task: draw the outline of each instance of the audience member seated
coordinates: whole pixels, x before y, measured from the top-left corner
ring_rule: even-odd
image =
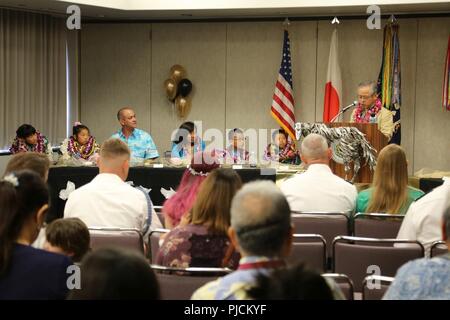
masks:
[[[433,258],[423,258],[408,262],[398,270],[394,281],[390,286],[383,299],[388,300],[450,300],[450,252]],[[450,207],[448,207],[441,218],[442,238],[450,248]]]
[[[18,128],[16,132],[16,136],[10,148],[10,152],[14,154],[24,152],[33,152],[42,153],[47,155],[50,161],[53,161],[52,150],[51,146],[47,138],[38,131],[32,126],[28,124],[23,124]]]
[[[176,165],[183,163],[190,163],[194,154],[204,151],[205,147],[205,143],[201,139],[196,133],[196,128],[193,122],[188,121],[183,123],[179,128],[176,133],[174,140],[172,141],[171,162]]]
[[[73,127],[73,135],[70,137],[64,140],[60,148],[62,155],[59,161],[63,164],[82,164],[87,162],[91,162],[96,163],[96,161],[98,156],[99,146],[96,142],[94,137],[90,135],[90,131],[88,127],[78,122],[77,121]]]
[[[377,163],[371,188],[361,191],[358,195],[357,199],[356,212],[382,213],[399,214],[404,215],[412,202],[424,194],[421,190],[416,189],[408,185],[408,176],[406,155],[402,147],[395,144],[390,144],[382,149],[379,153]]]
[[[65,299],[67,292],[67,268],[73,263],[65,256],[33,248],[31,245],[35,240],[44,221],[48,209],[49,193],[45,183],[35,172],[24,170],[7,174],[0,182],[0,299]]]
[[[248,295],[253,299],[260,300],[333,300],[334,296],[332,291],[326,280],[319,274],[314,271],[306,269],[302,264],[282,269],[274,270],[270,275],[264,274],[258,275],[255,286],[251,287],[248,291]]]
[[[292,142],[287,132],[283,129],[279,129],[272,134],[273,143],[269,144],[266,148],[264,155],[264,160],[269,161],[277,161],[284,164],[292,164],[296,165],[300,164],[300,158],[297,150],[295,150],[295,146]]]
[[[192,299],[224,300],[235,299],[250,299],[247,290],[255,283],[257,276],[261,273],[266,274],[275,269],[285,267],[285,258],[289,255],[292,243],[292,235],[291,214],[289,206],[285,198],[273,182],[269,181],[255,181],[247,184],[236,194],[232,201],[231,210],[231,225],[228,233],[234,247],[238,249],[242,257],[239,263],[238,270],[216,280],[208,283],[200,288],[193,294]]]
[[[50,252],[59,253],[70,257],[73,262],[79,263],[87,252],[89,251],[90,241],[90,235],[87,227],[79,218],[67,218],[65,219],[59,219],[55,220],[48,225],[45,230],[46,240],[44,245],[44,249]]]
[[[118,248],[102,248],[88,254],[82,261],[81,268],[81,289],[72,289],[68,298],[70,300],[160,300],[159,286],[155,275],[148,262],[142,256],[137,253]]]
[[[102,144],[98,161],[99,173],[91,182],[74,191],[69,196],[64,211],[64,218],[76,217],[79,218],[89,227],[137,228],[145,235],[149,229],[162,228],[162,225],[154,209],[148,193],[133,187],[125,182],[129,172],[130,150],[124,142],[118,139],[109,139]]]
[[[400,239],[416,240],[420,242],[424,245],[426,251],[426,255],[430,256],[430,249],[433,242],[441,240],[442,238],[441,218],[444,211],[450,207],[450,177],[444,177],[444,183],[413,203],[411,205],[401,225],[397,238]]]
[[[159,157],[159,154],[156,146],[150,134],[137,128],[137,124],[136,115],[133,109],[129,107],[124,107],[119,110],[117,114],[117,119],[119,120],[121,127],[111,138],[117,138],[126,143],[131,151],[131,160],[132,164],[137,164],[149,159],[155,159]]]
[[[280,187],[290,206],[291,210],[302,212],[310,211],[323,212],[346,212],[351,213],[354,211],[357,194],[356,188],[348,182],[332,173],[329,164],[332,154],[331,150],[328,146],[326,139],[322,136],[317,134],[312,133],[305,137],[301,145],[301,155],[302,161],[307,169],[305,173],[296,174],[282,183]]]
[[[50,162],[48,158],[45,154],[33,152],[29,152],[25,153],[20,153],[13,155],[8,162],[5,170],[4,175],[7,175],[13,172],[27,169],[32,171],[38,174],[45,182],[47,181],[50,164]]]
[[[234,128],[228,132],[228,138],[231,143],[226,149],[225,158],[226,156],[226,162],[230,161],[232,163],[237,164],[248,163],[250,159],[250,154],[245,148],[245,143],[244,134],[242,130],[238,128]]]
[[[233,169],[215,169],[209,175],[201,186],[196,200],[187,220],[190,224],[177,226],[165,237],[164,242],[159,251],[156,264],[165,266],[182,268],[193,267],[223,267],[236,268],[239,258],[229,240],[227,233],[230,223],[230,208],[232,199],[242,183],[238,174]]]
[[[165,201],[163,205],[162,211],[164,215],[165,227],[171,229],[178,225],[183,217],[191,210],[197,196],[198,191],[202,183],[211,171],[219,167],[218,161],[205,161],[206,153],[199,152],[195,154],[194,158],[192,158],[190,167],[185,170],[180,183],[175,194]]]
[[[32,171],[36,173],[46,182],[47,182],[50,164],[49,158],[45,154],[41,153],[33,152],[26,152],[24,153],[18,153],[11,157],[7,164],[4,175],[7,175],[13,172],[27,169]],[[37,238],[32,245],[33,247],[42,249],[44,244],[45,238],[45,228],[41,228],[40,232]]]

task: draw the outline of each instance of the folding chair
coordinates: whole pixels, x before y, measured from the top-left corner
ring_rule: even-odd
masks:
[[[287,262],[291,264],[300,263],[306,263],[310,268],[319,272],[326,272],[326,242],[324,238],[320,235],[316,234],[293,234],[293,241],[291,253],[287,260]]]
[[[343,294],[346,300],[354,300],[354,288],[352,280],[347,276],[345,274],[331,273],[325,273],[321,275],[325,278],[326,278],[330,279],[335,282]]]
[[[392,214],[380,213],[357,213],[354,218],[353,225],[353,235],[356,237],[381,238],[392,239],[396,238],[402,222],[405,215]]]
[[[318,234],[324,237],[327,244],[331,244],[336,236],[343,235],[345,236],[350,235],[349,224],[349,219],[347,214],[343,212],[292,212],[291,218],[294,225],[294,233],[299,234]],[[328,246],[327,251],[327,257],[331,260],[332,253],[331,246]]]
[[[367,275],[375,272],[388,276],[394,276],[398,268],[407,262],[424,256],[424,247],[420,242],[416,241],[389,239],[380,239],[355,237],[337,236],[333,242],[333,272],[346,274],[354,283],[356,292],[361,292],[363,280]],[[403,244],[398,247],[397,244]]]
[[[436,241],[432,243],[430,250],[430,257],[432,258],[436,256],[442,255],[448,253],[449,249],[444,241]]]
[[[159,250],[160,246],[159,243],[161,235],[167,233],[171,230],[167,229],[155,229],[151,231],[149,235],[148,246],[150,249],[150,255],[149,257],[151,261],[151,263],[156,263],[157,257]]]
[[[102,247],[119,247],[138,251],[144,254],[144,245],[142,233],[138,229],[130,228],[120,228],[98,227],[89,227],[90,239],[90,246],[92,250],[95,250]]]
[[[231,269],[223,268],[172,268],[155,265],[151,265],[151,267],[155,272],[160,287],[161,299],[164,300],[189,300],[194,292],[199,288],[205,284],[229,273],[233,271]]]
[[[381,300],[394,279],[393,277],[389,277],[377,275],[371,275],[364,278],[363,284],[362,299],[365,300]]]
[[[165,226],[165,221],[164,214],[162,212],[162,206],[153,206],[153,208],[154,208],[157,215],[163,226],[164,228]]]

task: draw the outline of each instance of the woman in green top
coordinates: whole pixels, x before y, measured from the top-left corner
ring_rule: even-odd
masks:
[[[359,193],[357,199],[356,212],[401,214],[405,215],[409,207],[412,202],[424,194],[421,190],[408,186],[408,179],[406,155],[403,148],[395,144],[390,144],[381,150],[379,154],[373,180],[372,187]]]

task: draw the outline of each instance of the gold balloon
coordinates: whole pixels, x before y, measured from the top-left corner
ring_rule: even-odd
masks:
[[[164,87],[166,91],[167,98],[172,101],[175,99],[177,91],[177,86],[176,82],[172,79],[166,79],[164,83]]]
[[[184,97],[180,96],[176,98],[176,102],[175,103],[178,114],[180,118],[186,118],[189,112],[191,107],[191,100]]]
[[[173,65],[170,70],[171,77],[178,85],[178,82],[186,76],[186,72],[184,68],[180,65]]]

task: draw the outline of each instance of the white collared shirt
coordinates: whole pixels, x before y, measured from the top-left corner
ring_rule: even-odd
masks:
[[[423,244],[425,248],[426,256],[429,256],[431,244],[436,241],[442,240],[442,220],[444,211],[450,207],[450,177],[444,177],[444,183],[412,204],[406,214],[396,239],[417,240]]]
[[[118,175],[106,173],[99,174],[89,183],[72,192],[69,197],[65,206],[64,214],[64,218],[73,217],[78,217],[89,227],[135,228],[144,231],[146,221],[148,214],[148,207],[145,195],[140,191],[121,180]],[[152,221],[149,229],[162,228],[162,225],[154,209],[152,209]]]
[[[354,212],[357,195],[357,191],[355,187],[343,179],[333,174],[329,166],[322,164],[311,164],[305,173],[297,174],[283,182],[280,187],[282,192],[286,197],[292,211],[308,211],[337,212],[341,211],[346,212]]]

